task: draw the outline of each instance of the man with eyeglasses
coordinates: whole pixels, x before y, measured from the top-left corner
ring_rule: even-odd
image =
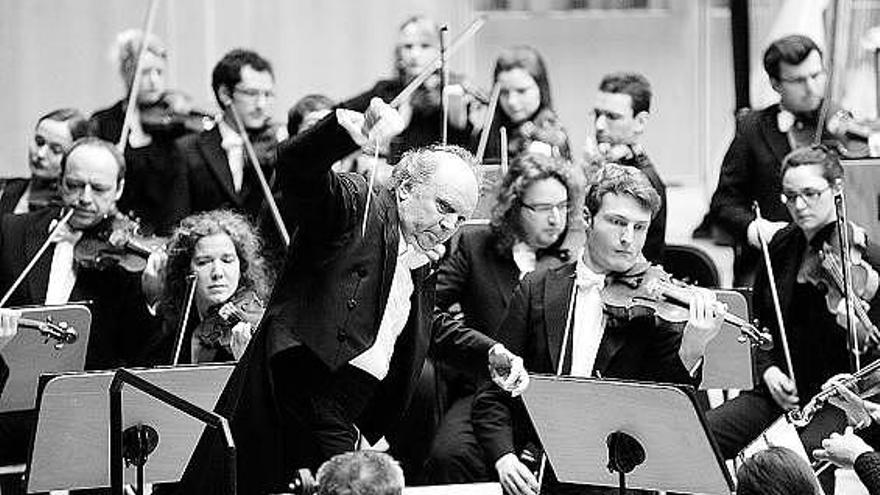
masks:
[[[498,328],[496,338],[513,352],[522,356],[529,372],[683,383],[693,383],[708,343],[720,330],[725,311],[709,290],[695,290],[690,305],[690,317],[684,328],[666,324],[654,318],[618,318],[605,311],[601,291],[614,277],[645,268],[647,264],[642,252],[649,226],[659,207],[659,196],[643,173],[632,167],[607,164],[589,182],[585,201],[587,221],[586,240],[583,251],[576,262],[526,275],[512,296],[507,311]],[[472,407],[473,432],[488,464],[493,465],[505,492],[510,495],[535,495],[540,492],[533,466],[526,466],[523,452],[528,450],[533,457],[540,451],[539,441],[522,402],[487,386],[478,391]],[[559,483],[552,481],[548,493],[567,493]]]
[[[725,457],[730,458],[757,436],[784,412],[802,406],[814,396],[828,379],[840,373],[851,372],[850,359],[843,307],[828,309],[824,289],[810,282],[810,264],[817,261],[821,247],[836,235],[837,219],[834,196],[843,192],[843,170],[836,155],[821,146],[799,148],[786,156],[782,163],[781,192],[776,200],[794,220],[768,240],[770,258],[775,276],[787,341],[790,349],[793,370],[788,370],[766,268],[759,266],[754,287],[753,312],[760,324],[770,330],[776,344],[771,351],[756,350],[757,373],[761,383],[752,391],[746,392],[708,413],[707,417]],[[867,270],[875,277],[880,251],[867,240],[864,230],[854,226],[853,244],[875,268]],[[801,435],[809,453],[826,434],[812,423]],[[868,316],[878,322],[878,296],[869,293],[871,309]],[[862,356],[862,365],[866,365],[872,354],[868,353]],[[876,341],[870,348],[876,349]]]
[[[186,136],[177,141],[176,159],[186,170],[188,211],[192,213],[222,208],[232,209],[247,214],[253,221],[258,219],[264,199],[256,174],[245,149],[235,115],[237,114],[253,144],[261,167],[268,180],[274,171],[274,153],[278,143],[286,137],[286,130],[270,122],[275,95],[274,71],[270,62],[252,50],[235,49],[226,54],[214,67],[212,75],[212,89],[223,111],[222,118],[213,129]]]
[[[758,229],[768,239],[791,220],[788,210],[778,200],[780,192],[779,174],[781,160],[794,148],[813,144],[827,80],[821,49],[809,38],[801,35],[790,35],[774,41],[765,52],[763,63],[773,89],[780,95],[780,102],[763,109],[746,113],[737,119],[736,134],[723,160],[718,185],[711,202],[709,218],[731,236],[736,246],[735,283],[739,285],[750,285],[760,256],[758,249]],[[756,200],[765,219],[756,219],[752,205]],[[835,138],[822,129],[823,140]]]
[[[589,160],[616,163],[637,168],[645,174],[660,197],[660,208],[651,222],[643,250],[643,255],[650,261],[660,263],[665,245],[665,238],[667,215],[666,187],[649,157],[641,141],[650,117],[650,107],[652,95],[651,85],[644,75],[634,72],[618,72],[605,75],[600,83],[593,110],[595,141],[587,150]]]

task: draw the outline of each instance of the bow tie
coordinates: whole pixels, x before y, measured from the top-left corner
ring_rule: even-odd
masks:
[[[589,289],[595,287],[600,289],[604,288],[606,275],[602,274],[598,274],[587,268],[583,262],[579,260],[576,265],[575,280],[575,285],[579,288]]]
[[[243,140],[239,134],[235,133],[229,133],[222,136],[221,146],[224,150],[228,150],[234,148],[239,148],[243,146]]]
[[[78,230],[74,230],[70,228],[69,224],[65,223],[52,234],[51,235],[51,243],[66,243],[75,244],[83,236],[83,232]],[[59,221],[54,219],[50,224],[49,232],[51,233]]]
[[[817,122],[817,117],[816,112],[812,112],[803,114],[796,114],[781,107],[777,117],[777,127],[781,133],[788,133],[795,125],[800,129],[806,126],[815,126]]]

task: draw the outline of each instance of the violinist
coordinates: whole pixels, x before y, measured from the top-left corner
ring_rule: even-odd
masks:
[[[159,299],[158,313],[163,322],[162,362],[170,361],[178,338],[177,334],[184,311],[189,310],[188,326],[185,330],[178,363],[189,363],[236,360],[241,357],[260,318],[272,284],[271,277],[261,253],[262,245],[255,228],[242,215],[226,210],[215,210],[188,216],[176,228],[167,249],[167,259],[161,251],[154,253],[151,267],[144,272],[144,278],[154,277],[144,287],[159,287],[157,278],[164,272],[163,292]],[[188,274],[193,274],[195,286],[191,307],[187,308]]]
[[[28,146],[28,161],[31,174],[31,178],[16,178],[7,180],[0,193],[0,215],[8,213],[25,213],[46,206],[57,206],[60,202],[60,193],[58,189],[58,178],[60,174],[60,163],[64,154],[71,146],[75,140],[86,135],[87,127],[85,118],[78,110],[71,108],[63,108],[50,112],[38,119],[33,137]]]
[[[130,29],[118,34],[114,47],[116,60],[126,96],[110,107],[96,111],[90,118],[90,134],[110,142],[117,143],[123,130],[128,94],[136,90],[135,105],[130,123],[130,133],[124,147],[124,154],[127,165],[125,191],[119,202],[120,211],[131,213],[142,221],[146,228],[166,235],[172,226],[186,214],[185,205],[178,200],[184,197],[182,186],[185,182],[181,170],[171,160],[174,139],[202,126],[201,116],[194,120],[199,124],[188,129],[170,125],[157,125],[159,115],[189,115],[193,109],[188,97],[167,88],[166,75],[168,52],[161,40],[152,34],[146,37],[146,46],[142,64],[137,62],[144,36],[140,30]],[[132,90],[136,70],[141,74],[139,87]]]
[[[212,90],[223,111],[222,119],[215,128],[183,137],[176,142],[175,163],[185,171],[187,186],[186,195],[189,212],[193,213],[223,208],[230,209],[246,214],[252,221],[259,217],[264,199],[257,177],[246,151],[235,118],[236,112],[252,143],[265,176],[270,177],[274,168],[274,154],[278,141],[286,137],[285,129],[271,123],[270,119],[275,97],[275,80],[271,63],[253,50],[234,49],[223,56],[214,67],[212,74]]]
[[[781,313],[791,357],[793,372],[787,367],[766,268],[759,269],[754,286],[753,313],[762,326],[769,328],[777,345],[770,351],[756,350],[757,375],[761,383],[752,391],[746,392],[706,414],[724,456],[730,458],[765,429],[784,412],[803,405],[819,392],[823,383],[832,376],[850,371],[851,350],[843,316],[845,305],[830,302],[836,290],[825,280],[823,268],[817,266],[816,259],[821,256],[832,256],[835,250],[826,248],[839,242],[834,195],[842,192],[843,170],[836,154],[821,146],[798,148],[783,159],[779,200],[794,220],[769,241],[769,253],[779,295]],[[853,260],[861,257],[863,262],[852,267],[853,274],[862,269],[868,276],[876,276],[878,258],[875,245],[855,234],[851,243],[854,249]],[[869,362],[876,353],[876,340],[857,318],[854,324],[861,337],[859,345],[863,363]],[[870,301],[869,319],[877,322],[877,294],[865,293],[854,284],[859,306]]]
[[[652,317],[627,319],[614,316],[603,301],[603,293],[618,282],[619,277],[648,269],[641,252],[651,220],[660,205],[658,195],[643,173],[631,167],[607,163],[589,183],[586,195],[587,231],[583,253],[576,262],[526,275],[513,294],[506,314],[497,331],[497,339],[516,353],[521,353],[530,372],[619,378],[694,384],[693,372],[697,371],[708,343],[720,330],[725,311],[708,289],[693,289],[690,293],[688,322],[684,325],[668,324]],[[460,441],[482,450],[484,456],[473,456],[474,471],[482,470],[479,480],[498,479],[509,495],[536,495],[540,489],[532,466],[527,466],[519,456],[523,450],[540,450],[537,436],[521,401],[504,395],[496,388],[483,386],[474,400],[472,416],[474,439],[465,438]],[[554,480],[549,487],[549,494],[566,488]]]

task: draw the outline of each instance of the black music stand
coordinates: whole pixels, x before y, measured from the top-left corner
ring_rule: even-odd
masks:
[[[56,324],[66,323],[67,327],[75,331],[75,341],[61,344],[30,328],[19,328],[17,334],[3,349],[1,353],[10,370],[9,378],[0,398],[0,412],[32,409],[35,407],[38,382],[41,373],[50,373],[83,371],[90,333],[91,313],[86,306],[79,304],[68,305],[21,308],[23,318],[44,322],[48,320]]]
[[[558,480],[566,483],[609,486],[623,486],[641,489],[671,491],[680,493],[731,494],[734,485],[690,387],[627,381],[535,375],[523,396],[524,402]]]
[[[71,489],[105,487],[110,485],[110,408],[108,394],[115,371],[102,371],[43,376],[38,397],[39,413],[34,436],[26,480],[27,492],[32,493]],[[157,444],[143,468],[145,476],[153,483],[174,482],[179,480],[202,433],[203,423],[134,388],[127,388],[121,392],[124,403],[123,427],[146,425],[156,432]],[[234,367],[234,363],[127,370],[170,392],[203,409],[212,410]],[[124,478],[126,483],[134,483],[138,475],[136,466],[125,469]]]

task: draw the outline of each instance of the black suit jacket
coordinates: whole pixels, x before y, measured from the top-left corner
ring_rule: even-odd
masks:
[[[92,313],[92,322],[86,364],[86,369],[107,369],[121,366],[148,365],[141,353],[157,335],[152,320],[148,314],[140,283],[140,274],[127,272],[120,268],[110,268],[103,270],[78,269],[76,282],[69,298],[70,302],[91,301],[88,305]],[[50,222],[59,216],[58,208],[45,208],[38,211],[20,215],[5,215],[0,223],[0,291],[5,293],[48,236]],[[13,294],[9,301],[8,306],[39,305],[44,303],[48,285],[54,245],[50,245],[26,279]]]
[[[283,350],[298,346],[306,346],[327,367],[315,373],[333,372],[373,345],[384,312],[396,264],[400,228],[394,192],[379,186],[374,192],[365,234],[361,235],[367,187],[364,177],[354,174],[336,174],[329,169],[333,163],[357,148],[332,114],[311,129],[282,144],[278,158],[283,196],[296,214],[299,230],[289,249],[285,269],[276,286],[261,325],[222,394],[216,410],[230,419],[237,446],[243,493],[279,483],[291,466],[283,466],[285,447],[282,442],[270,362]],[[454,352],[464,349],[476,362],[485,363],[486,354],[494,341],[441,315],[434,315],[434,276],[427,265],[412,271],[413,289],[409,318],[395,345],[388,375],[381,381],[358,425],[368,437],[375,439],[390,430],[406,408],[431,343]],[[206,433],[184,477],[181,493],[217,493],[211,484],[216,482],[221,463],[219,438]],[[304,375],[290,380],[310,380]]]
[[[253,221],[259,217],[264,198],[256,174],[245,152],[244,174],[240,191],[236,193],[226,153],[221,145],[222,139],[218,126],[210,130],[184,136],[175,142],[174,163],[186,176],[185,204],[187,211],[193,213],[223,208],[235,210],[247,214]],[[270,160],[263,160],[262,169],[267,179],[271,178],[272,164]]]
[[[576,264],[571,263],[526,276],[514,293],[508,312],[499,329],[497,338],[512,352],[522,357],[527,370],[537,373],[556,373],[567,319],[569,301],[573,289]],[[655,324],[653,317],[620,321],[606,313],[606,326],[593,369],[604,377],[682,383],[693,382],[678,356],[681,339],[681,330],[671,325]],[[475,399],[472,415],[474,431],[490,464],[506,453],[514,452],[529,442],[537,444],[537,439],[521,399],[515,398],[489,383],[482,388]]]
[[[5,181],[0,196],[0,216],[14,212],[16,206],[30,183],[30,179],[26,178],[12,178]]]

